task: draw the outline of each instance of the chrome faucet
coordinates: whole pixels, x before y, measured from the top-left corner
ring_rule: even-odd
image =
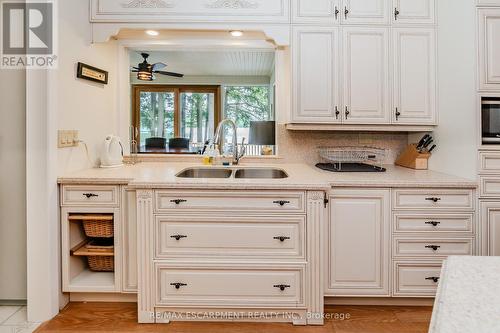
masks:
[[[245,143],[245,138],[242,139],[242,147],[241,152],[238,151],[237,134],[237,128],[235,122],[229,119],[223,119],[219,124],[216,130],[213,142],[219,147],[219,153],[222,154],[221,148],[222,140],[222,136],[221,134],[223,130],[225,124],[230,124],[233,129],[233,162],[232,160],[233,165],[238,165],[241,158],[245,155],[246,149],[244,145]]]

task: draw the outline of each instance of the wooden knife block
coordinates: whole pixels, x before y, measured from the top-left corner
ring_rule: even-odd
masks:
[[[419,170],[428,170],[428,159],[433,154],[429,153],[420,153],[417,149],[417,144],[410,144],[405,150],[398,158],[395,163],[396,165],[408,168]]]

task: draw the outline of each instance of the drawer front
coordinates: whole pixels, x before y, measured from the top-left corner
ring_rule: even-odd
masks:
[[[429,238],[423,239],[411,238],[403,238],[395,237],[393,242],[394,246],[393,253],[394,257],[410,257],[414,256],[423,257],[439,257],[453,255],[473,255],[473,239],[433,239]]]
[[[500,174],[500,153],[498,152],[480,152],[479,155],[479,173],[482,174]]]
[[[499,198],[500,196],[500,177],[480,177],[480,197],[485,198]]]
[[[441,272],[441,263],[439,262],[428,263],[414,262],[394,262],[394,272],[395,276],[394,281],[394,287],[393,296],[413,296],[430,297],[435,296]]]
[[[305,192],[273,192],[251,191],[206,191],[202,192],[198,191],[157,191],[155,195],[156,209],[157,213],[179,211],[195,211],[199,210],[240,212],[263,213],[305,213]]]
[[[465,210],[469,211],[474,210],[474,205],[473,190],[457,190],[435,189],[411,190],[413,189],[397,189],[393,191],[393,207],[395,210],[402,209],[432,209],[457,210]]]
[[[200,217],[194,216],[190,217],[156,217],[156,258],[164,258],[182,256],[192,256],[196,257],[205,256],[229,256],[279,258],[304,258],[305,234],[305,217],[224,217],[220,216]]]
[[[270,306],[290,308],[301,307],[305,306],[304,301],[304,266],[291,267],[263,266],[245,267],[241,265],[219,265],[215,266],[190,264],[183,266],[175,266],[164,264],[156,264],[156,306],[173,305],[180,306],[184,305],[193,307],[200,306],[243,306],[247,307]]]
[[[473,214],[420,214],[394,213],[394,233],[431,233],[438,234],[441,232],[450,232],[473,233]]]
[[[64,206],[72,205],[73,206],[119,206],[118,186],[82,186],[66,185],[62,186],[61,195],[61,204]]]

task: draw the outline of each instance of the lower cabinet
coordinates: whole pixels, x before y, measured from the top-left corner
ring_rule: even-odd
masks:
[[[136,191],[126,188],[122,189],[122,242],[123,246],[122,253],[122,291],[126,293],[133,293],[137,292],[137,221],[136,198]]]
[[[330,219],[328,227],[328,253],[326,257],[328,264],[325,292],[329,296],[390,296],[389,286],[390,244],[390,189],[342,189],[334,190],[330,198]]]
[[[416,297],[432,297],[435,295],[440,278],[441,269],[442,263],[439,261],[423,262],[417,261],[395,261],[393,266],[394,278],[393,295],[395,296]]]
[[[481,224],[482,254],[492,256],[500,256],[500,202],[486,201],[481,201]]]

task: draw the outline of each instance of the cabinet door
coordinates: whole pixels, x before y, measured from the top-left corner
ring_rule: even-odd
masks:
[[[500,12],[500,8],[496,9],[478,9],[479,35],[479,90],[500,90]]]
[[[385,28],[343,28],[343,45],[344,91],[343,96],[344,106],[343,111],[345,123],[366,124],[390,123],[389,64],[389,29]]]
[[[500,6],[500,0],[477,0],[477,6]]]
[[[435,0],[393,0],[393,22],[396,24],[435,24],[436,4]]]
[[[293,0],[292,17],[292,23],[330,24],[336,24],[340,22],[341,12],[340,0]]]
[[[330,217],[327,243],[329,248],[327,259],[327,295],[334,296],[352,296],[389,295],[389,280],[390,260],[389,256],[390,242],[390,197],[389,190],[380,190],[376,189],[366,190],[351,190],[347,189],[335,191],[330,197]]]
[[[137,229],[136,198],[136,194],[135,190],[124,189],[122,193],[122,242],[123,246],[122,255],[122,292],[137,292]]]
[[[482,255],[487,256],[500,256],[500,202],[481,202],[481,235],[480,239],[482,240]]]
[[[412,28],[393,28],[393,35],[394,64],[393,95],[394,99],[393,106],[393,122],[400,124],[410,124],[415,125],[436,123],[436,66],[435,35],[434,29]]]
[[[391,0],[343,0],[343,4],[341,12],[342,20],[343,24],[390,24]]]
[[[338,28],[312,28],[296,27],[293,31],[293,87],[294,93],[293,122],[314,122],[339,123],[341,119],[339,109],[339,67]]]

